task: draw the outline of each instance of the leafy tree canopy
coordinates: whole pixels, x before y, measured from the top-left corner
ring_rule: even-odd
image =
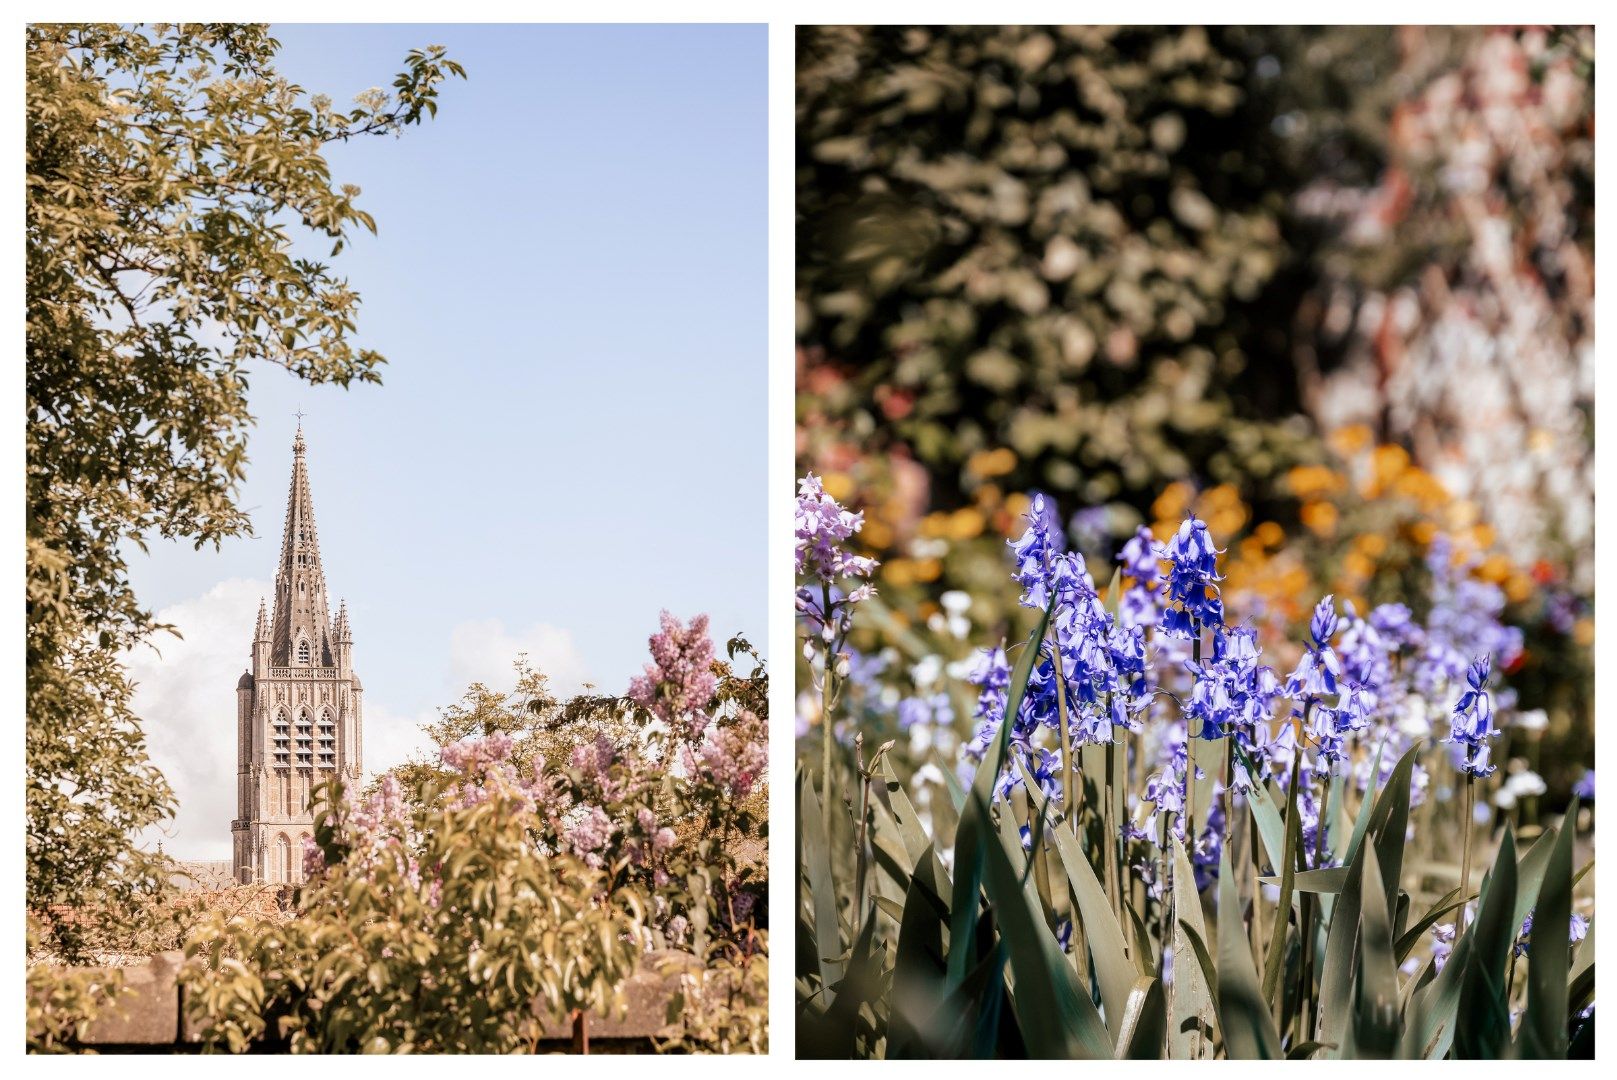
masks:
[[[250,528],[234,500],[246,463],[248,365],[273,363],[312,383],[378,382],[383,357],[352,342],[360,295],[325,262],[294,253],[296,239],[328,239],[335,257],[355,228],[376,230],[353,185],[334,184],[324,153],[329,144],[398,131],[435,114],[440,84],[465,72],[438,47],[410,52],[390,91],[367,89],[347,111],[287,81],[273,68],[279,44],[261,24],[150,25],[34,25],[26,35],[27,309],[27,880],[30,912],[43,916],[55,905],[116,907],[157,886],[159,866],[131,845],[131,834],[172,812],[173,793],[149,760],[120,656],[160,629],[133,593],[119,545],[162,537],[215,545]],[[51,922],[49,943],[70,957],[93,947],[87,927]]]

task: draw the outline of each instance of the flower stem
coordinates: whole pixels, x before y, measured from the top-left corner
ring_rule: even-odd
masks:
[[[830,625],[831,611],[830,585],[822,584],[822,607],[821,612],[822,646],[825,650],[822,684],[821,720],[823,743],[823,759],[822,780],[823,790],[822,807],[823,825],[827,841],[829,845],[833,817],[832,810],[832,777],[833,755],[832,693],[831,681],[834,676],[834,659],[831,642],[825,639],[823,629]]]
[[[1467,774],[1465,785],[1463,836],[1460,876],[1460,898],[1462,905],[1460,910],[1459,929],[1464,930],[1468,908],[1470,868],[1473,830],[1475,817],[1474,810],[1475,791],[1473,778]]]

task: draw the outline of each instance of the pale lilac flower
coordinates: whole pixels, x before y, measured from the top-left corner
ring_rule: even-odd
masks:
[[[717,679],[712,670],[713,645],[708,635],[708,615],[699,613],[686,626],[665,610],[661,615],[661,631],[648,639],[653,661],[645,666],[644,673],[631,681],[627,696],[663,721],[684,741],[693,742],[700,738],[710,722],[708,708],[717,687]]]

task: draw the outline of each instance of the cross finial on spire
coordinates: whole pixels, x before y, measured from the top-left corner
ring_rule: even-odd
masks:
[[[300,407],[295,413],[297,420],[297,428],[294,441],[294,452],[299,453],[304,452],[305,446],[301,428],[301,421],[305,414]]]

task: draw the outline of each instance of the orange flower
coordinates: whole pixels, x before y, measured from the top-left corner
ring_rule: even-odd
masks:
[[[1183,481],[1175,481],[1168,484],[1153,503],[1151,512],[1159,522],[1172,521],[1172,526],[1165,532],[1159,532],[1158,535],[1170,535],[1178,528],[1179,522],[1190,505],[1194,492],[1190,485]]]
[[[1317,500],[1303,503],[1299,515],[1303,524],[1318,536],[1328,537],[1334,534],[1339,517],[1337,509],[1332,503]]]
[[[980,478],[989,478],[1003,476],[1014,470],[1018,461],[1016,453],[1009,448],[1001,447],[996,449],[979,451],[971,455],[966,464],[965,469],[968,474]]]
[[[1292,493],[1300,499],[1312,499],[1341,490],[1344,484],[1344,479],[1339,473],[1325,466],[1313,465],[1298,465],[1287,472],[1287,483]]]
[[[1352,424],[1337,429],[1328,436],[1331,446],[1339,453],[1345,456],[1352,455],[1370,444],[1372,433],[1370,428],[1363,424]]]

